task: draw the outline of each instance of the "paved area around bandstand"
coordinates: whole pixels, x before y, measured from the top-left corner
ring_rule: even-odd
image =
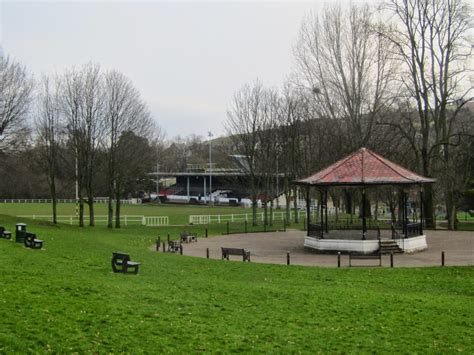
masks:
[[[209,248],[210,258],[221,259],[221,247],[243,248],[251,252],[251,261],[259,263],[286,264],[287,252],[290,252],[291,265],[331,267],[337,267],[337,255],[331,254],[320,254],[303,246],[305,233],[301,231],[287,231],[287,232],[235,234],[205,238],[199,238],[197,243],[183,244],[183,255],[199,257],[206,257],[206,249]],[[474,232],[430,231],[426,231],[428,248],[424,251],[410,254],[395,254],[394,259],[394,267],[420,267],[439,266],[441,262],[441,251],[445,252],[445,266],[474,265]],[[346,268],[349,264],[349,255],[341,255],[341,266]],[[385,254],[382,258],[382,267],[390,267],[390,256]],[[378,264],[378,260],[359,260],[356,264],[371,265]],[[232,256],[231,260],[242,260],[237,256]]]

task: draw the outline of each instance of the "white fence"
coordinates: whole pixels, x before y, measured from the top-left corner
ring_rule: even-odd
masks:
[[[189,215],[189,224],[209,224],[218,223],[216,224],[231,222],[237,222],[252,221],[252,213],[247,213],[243,214],[238,214],[216,215]],[[283,221],[287,216],[285,211],[275,211],[272,213],[274,221]],[[256,214],[257,220],[264,221],[265,216],[263,211]],[[299,219],[306,217],[306,211],[304,210],[297,211]],[[314,217],[316,216],[316,210],[311,211],[311,216]],[[290,213],[290,218],[293,219],[295,214],[293,210]],[[269,213],[267,217],[270,217]]]
[[[143,216],[143,219],[142,224],[148,226],[156,226],[169,225],[169,217],[167,216]]]
[[[169,216],[154,216],[132,215],[121,215],[120,220],[124,226],[131,225],[159,226],[165,225],[169,225]],[[71,224],[71,225],[79,223],[79,218],[75,215],[57,215],[57,222],[60,223]],[[38,220],[52,221],[53,219],[52,215],[20,215],[16,217],[24,218],[28,218]],[[108,215],[95,215],[95,225],[107,224],[108,219]],[[89,222],[89,216],[84,215],[84,221],[87,225]]]
[[[0,203],[52,203],[52,199],[0,199]],[[122,205],[123,204],[141,204],[141,199],[129,199],[127,200],[123,199],[125,200],[120,200]],[[74,199],[56,199],[57,203],[75,203],[78,202]],[[108,203],[108,199],[101,198],[97,198],[93,200],[96,203]],[[115,200],[112,201],[115,203]]]

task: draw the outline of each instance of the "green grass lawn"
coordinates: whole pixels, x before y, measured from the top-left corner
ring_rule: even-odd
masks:
[[[217,206],[213,207],[194,205],[164,204],[160,205],[152,204],[142,204],[140,205],[122,205],[121,210],[122,215],[166,216],[170,216],[170,224],[186,224],[189,220],[189,215],[243,214],[245,213],[252,214],[251,209],[240,207]],[[0,203],[0,214],[6,214],[14,216],[19,215],[52,215],[52,208],[50,203]],[[75,215],[76,207],[75,203],[62,203],[58,205],[58,215]],[[93,205],[95,206],[95,215],[107,215],[107,205],[102,203],[98,203]],[[87,204],[86,207],[86,214],[88,213]]]
[[[158,253],[151,249],[157,234],[177,233],[179,228],[160,229],[141,227],[113,230],[102,227],[80,229],[74,226],[53,226],[45,222],[28,221],[28,230],[36,233],[44,242],[44,250],[30,250],[12,241],[0,239],[1,308],[0,353],[50,352],[63,353],[77,352],[82,353],[234,352],[309,353],[347,352],[474,353],[473,267],[419,268],[352,268],[334,269],[219,261]],[[138,276],[111,273],[110,259],[113,251],[130,252],[132,259],[143,262]],[[0,215],[0,224],[13,231],[17,218]]]

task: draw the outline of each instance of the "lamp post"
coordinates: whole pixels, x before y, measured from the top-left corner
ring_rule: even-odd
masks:
[[[156,169],[157,169],[156,172],[156,195],[157,195],[156,199],[158,203],[160,202],[159,195],[159,172],[160,166],[157,162]]]
[[[76,218],[78,218],[79,214],[79,196],[78,177],[78,162],[77,149],[76,147],[75,166],[75,194],[76,204],[75,208]]]
[[[208,131],[209,143],[209,205],[212,205],[212,161],[212,139],[213,135],[212,132]]]

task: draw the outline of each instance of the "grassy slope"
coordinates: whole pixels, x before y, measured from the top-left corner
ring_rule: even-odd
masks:
[[[52,351],[57,352],[109,352],[210,351],[323,352],[344,351],[429,352],[448,353],[459,351],[470,353],[474,351],[472,328],[474,317],[472,304],[474,268],[376,269],[327,269],[269,265],[201,259],[152,252],[149,247],[154,241],[155,230],[139,227],[111,231],[101,227],[80,229],[68,226],[56,227],[30,222],[28,228],[45,240],[45,250],[29,250],[13,242],[0,239],[0,316],[3,322],[0,337],[0,352]],[[111,252],[116,250],[130,252],[132,259],[143,262],[139,276],[112,274],[110,264]],[[16,219],[0,215],[0,223],[12,229]]]

